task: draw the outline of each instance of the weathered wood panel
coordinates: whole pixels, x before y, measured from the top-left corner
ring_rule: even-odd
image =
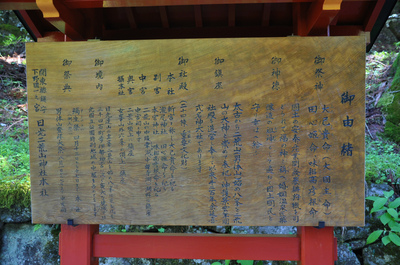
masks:
[[[65,223],[68,218],[77,223],[192,225],[317,225],[320,220],[331,226],[355,226],[364,224],[364,37],[343,37],[307,38],[290,37],[286,38],[216,39],[54,43],[27,43],[27,60],[33,223]]]

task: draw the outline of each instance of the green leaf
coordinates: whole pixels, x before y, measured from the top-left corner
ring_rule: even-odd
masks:
[[[393,220],[393,219],[390,214],[388,214],[387,212],[382,215],[380,217],[381,222],[385,225],[389,223],[389,222]]]
[[[242,265],[253,265],[254,261],[252,260],[237,260],[237,264],[238,263]]]
[[[389,237],[392,242],[398,246],[400,246],[400,237],[396,234],[393,232],[389,232]]]
[[[398,225],[392,228],[391,229],[392,232],[396,232],[400,233],[400,225]]]
[[[388,192],[383,191],[384,195],[386,198],[390,198],[394,193],[394,191],[392,190]]]
[[[225,260],[225,265],[229,265],[230,264],[230,260]]]
[[[35,224],[34,228],[34,232],[35,232],[39,229],[41,228],[42,224]]]
[[[397,218],[398,217],[398,213],[395,209],[391,208],[390,207],[387,211],[387,213],[389,213],[393,218]]]
[[[210,265],[223,265],[219,262],[214,262]]]
[[[392,230],[398,228],[396,227],[400,227],[399,223],[394,220],[391,220],[388,224],[389,228]]]
[[[396,208],[400,206],[400,197],[396,199],[392,202],[390,202],[388,206],[390,207],[388,208]]]
[[[374,242],[380,237],[383,232],[383,230],[377,230],[373,232],[368,236],[367,240],[367,244],[370,244]]]
[[[381,197],[372,196],[366,197],[367,200],[370,200],[375,201]]]
[[[382,238],[382,242],[385,246],[391,242],[391,239],[390,241],[389,236],[386,236]]]
[[[382,208],[386,203],[388,199],[389,198],[380,198],[376,200],[373,204],[373,209],[378,210]]]
[[[161,233],[164,233],[165,231],[165,229],[164,228],[160,228],[157,230]]]
[[[384,211],[388,209],[385,205],[384,207],[382,207],[378,209],[373,208],[370,212],[370,214],[374,213],[375,212]]]

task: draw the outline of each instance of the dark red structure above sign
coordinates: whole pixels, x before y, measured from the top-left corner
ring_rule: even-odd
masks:
[[[194,1],[186,0],[11,0],[2,0],[0,4],[0,9],[10,9],[17,10],[35,37],[43,41],[100,39],[105,40],[142,39],[187,38],[251,37],[281,37],[293,35],[304,36],[344,36],[357,35],[361,32],[371,32],[371,41],[373,42],[394,5],[395,0],[236,0],[198,0]]]

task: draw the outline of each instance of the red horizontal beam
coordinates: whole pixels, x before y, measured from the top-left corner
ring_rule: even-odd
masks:
[[[265,3],[281,3],[304,2],[311,2],[314,0],[217,0],[219,1],[211,0],[149,0],[65,0],[66,5],[72,8],[87,8],[93,5],[102,5],[102,7],[132,7],[155,6],[163,6],[198,5],[204,5],[227,4],[242,4]]]
[[[63,0],[62,2],[69,8],[91,8],[114,7],[130,7],[153,6],[165,6],[188,5],[200,5],[223,4],[241,4],[264,3],[289,3],[312,2],[315,0],[221,0],[217,1],[213,0],[198,0],[194,1],[188,0]],[[36,0],[0,0],[0,10],[38,10],[39,8],[36,4]],[[358,1],[360,0],[343,0],[345,2]],[[365,2],[378,1],[376,0],[362,0]]]
[[[213,0],[64,0],[65,4],[70,8],[88,8],[111,7],[132,7],[155,6],[167,6],[190,5],[204,5],[227,4],[245,4],[268,3],[291,3],[308,2],[312,2],[315,0],[217,0],[219,1]],[[365,2],[376,1],[378,0],[363,0]],[[361,1],[359,0],[343,0],[346,1]],[[6,0],[9,1],[14,1],[12,0]]]
[[[246,260],[300,260],[300,238],[295,236],[290,236],[280,237],[275,235],[271,237],[263,235],[219,235],[197,234],[155,234],[129,233],[101,234],[94,234],[93,243],[93,257],[149,258],[180,259],[223,259]]]
[[[268,27],[212,27],[190,28],[169,28],[139,29],[117,30],[104,30],[101,40],[117,40],[121,38],[122,35],[124,39],[172,39],[195,38],[224,38],[247,37],[284,37],[292,35],[294,29],[290,26],[272,26]]]

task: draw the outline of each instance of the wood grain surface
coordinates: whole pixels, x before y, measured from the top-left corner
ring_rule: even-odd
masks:
[[[364,58],[364,36],[354,37],[203,39],[44,43],[27,43],[27,65],[33,223],[66,223],[70,218],[77,224],[225,225],[291,225],[314,226],[323,220],[329,226],[358,226],[364,224],[364,125],[365,121]]]

